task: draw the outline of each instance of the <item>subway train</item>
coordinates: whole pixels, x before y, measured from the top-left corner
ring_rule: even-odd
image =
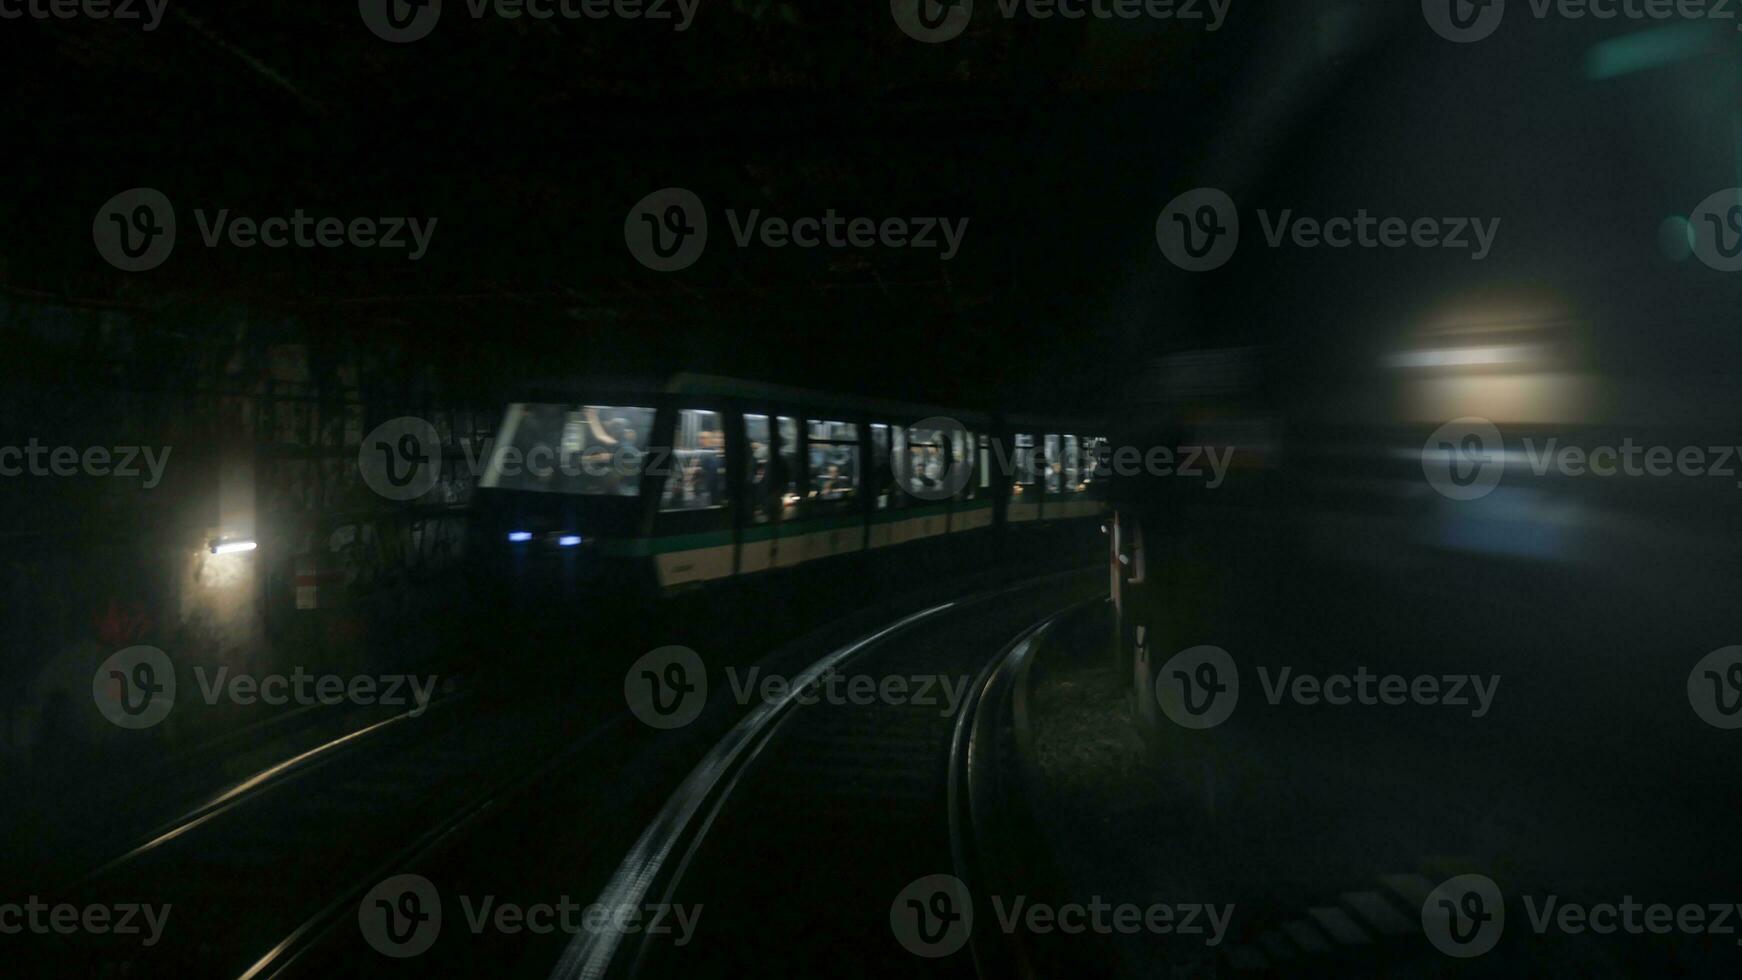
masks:
[[[505,583],[563,584],[589,593],[659,597],[774,577],[786,570],[843,564],[869,555],[984,540],[1013,528],[1092,527],[1104,508],[1095,484],[1096,425],[1081,419],[999,415],[839,395],[712,376],[684,374],[656,383],[573,383],[530,385],[507,407],[477,489],[471,553],[492,578]]]

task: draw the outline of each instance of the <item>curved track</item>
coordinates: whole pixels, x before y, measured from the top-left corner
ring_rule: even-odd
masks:
[[[902,678],[909,696],[855,700],[822,696],[759,705],[694,772],[639,841],[597,902],[609,906],[681,906],[694,921],[689,936],[602,931],[577,935],[553,977],[816,975],[838,977],[973,974],[975,960],[1004,956],[989,940],[932,959],[904,950],[891,930],[891,909],[899,893],[916,879],[935,874],[975,875],[974,815],[966,807],[976,791],[970,771],[1000,724],[981,708],[1008,697],[1010,680],[997,667],[1018,662],[1038,626],[1101,590],[1098,578],[1076,574],[1074,578],[1054,577],[923,610],[813,665],[851,678]]]

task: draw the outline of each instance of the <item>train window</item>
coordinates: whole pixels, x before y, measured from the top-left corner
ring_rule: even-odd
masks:
[[[798,421],[795,417],[777,416],[776,420],[779,445],[778,452],[783,472],[780,479],[783,484],[781,502],[784,514],[799,503],[798,480],[800,463],[798,439]]]
[[[744,498],[749,504],[750,520],[755,523],[765,523],[770,519],[772,490],[772,446],[769,417],[765,415],[744,414],[744,443],[748,451],[744,469]]]
[[[671,456],[666,465],[665,488],[661,501],[661,511],[682,511],[708,509],[723,506],[726,501],[726,464],[723,429],[719,412],[686,409],[679,412]]]
[[[858,427],[856,423],[833,421],[810,420],[808,424],[809,441],[816,442],[850,443],[857,446],[858,438]]]
[[[1015,485],[1012,492],[1019,494],[1024,492],[1024,487],[1034,485],[1036,481],[1035,437],[1029,433],[1017,433],[1013,435],[1015,474]]]
[[[978,485],[982,496],[989,492],[991,484],[991,477],[990,444],[988,435],[982,434],[978,436],[979,458],[979,474]]]
[[[1080,492],[1086,488],[1081,480],[1080,451],[1078,437],[1072,433],[1061,436],[1063,445],[1062,455],[1064,470],[1063,482],[1067,492]]]
[[[947,479],[949,442],[945,430],[908,427],[905,431],[905,441],[901,432],[897,433],[898,455],[904,442],[907,455],[906,491],[923,499],[937,499],[931,492],[944,485]]]
[[[1060,437],[1056,434],[1046,434],[1045,439],[1045,488],[1047,493],[1054,494],[1061,492],[1061,478],[1062,470],[1060,448]]]
[[[859,459],[858,428],[856,423],[810,420],[808,434],[808,497],[819,500],[849,500],[856,491],[859,474]]]
[[[887,508],[890,502],[890,492],[892,479],[890,468],[890,426],[883,423],[872,423],[870,429],[873,457],[873,467],[870,482],[876,489],[875,506],[879,510]]]
[[[480,482],[481,487],[570,494],[637,497],[649,438],[654,419],[654,409],[646,407],[515,403],[509,406],[495,449]]]
[[[1092,482],[1099,475],[1103,475],[1105,471],[1101,469],[1103,462],[1103,457],[1109,452],[1108,439],[1103,436],[1085,437],[1086,443],[1084,465],[1086,482]]]

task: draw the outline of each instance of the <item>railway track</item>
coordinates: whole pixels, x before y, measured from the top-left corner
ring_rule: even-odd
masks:
[[[626,715],[581,725],[574,705],[551,699],[524,710],[432,710],[418,719],[402,715],[367,726],[246,779],[107,860],[44,901],[81,907],[130,908],[161,910],[154,943],[144,944],[145,935],[34,936],[17,963],[48,975],[247,978],[279,976],[320,932],[354,911],[355,900],[389,868],[410,861],[437,842],[457,832],[502,796],[564,762],[607,734],[630,724]]]
[[[8,937],[9,975],[260,978],[403,970],[419,973],[488,953],[482,945],[451,947],[433,959],[394,960],[359,945],[358,904],[385,880],[417,868],[445,882],[457,859],[494,864],[505,841],[517,839],[524,810],[559,806],[569,826],[594,839],[605,822],[652,808],[593,814],[589,807],[629,807],[625,796],[591,791],[561,773],[597,755],[628,758],[622,748],[645,734],[626,712],[581,711],[558,695],[533,703],[474,690],[435,704],[421,716],[379,720],[251,775],[112,855],[91,857],[88,873],[42,900],[86,908],[167,908],[157,940],[88,934]],[[633,852],[644,866],[654,846],[670,863],[646,880],[670,902],[698,893],[712,915],[735,914],[721,888],[776,881],[790,872],[732,865],[732,858],[782,863],[780,840],[806,827],[852,849],[852,839],[892,822],[903,828],[880,839],[924,839],[899,864],[969,871],[960,842],[975,837],[970,757],[984,757],[995,733],[980,705],[1001,699],[993,667],[1011,662],[1038,614],[1098,589],[1096,577],[1074,572],[934,606],[797,665],[889,677],[931,678],[930,694],[911,703],[835,706],[757,703],[693,773],[656,823],[678,831],[670,841],[645,833]],[[615,848],[563,866],[562,874],[592,892],[635,834],[627,823]],[[560,937],[546,949],[508,938],[501,951],[518,969],[542,972],[563,952]],[[636,944],[605,956],[614,975],[626,964],[663,972],[672,950]],[[872,938],[891,949],[886,908],[895,890],[842,876],[833,883],[883,902]],[[709,932],[703,939],[742,962],[756,957],[761,942]],[[703,975],[737,972],[723,959]]]
[[[1003,888],[1009,870],[988,854],[986,820],[999,806],[994,757],[1008,750],[1008,712],[1017,678],[1038,635],[1059,615],[1101,591],[1098,580],[1080,575],[1074,580],[1056,577],[923,610],[840,650],[811,668],[876,679],[905,678],[910,692],[929,676],[946,701],[878,697],[867,703],[794,698],[760,704],[698,766],[644,833],[597,901],[605,906],[688,910],[695,927],[687,937],[608,930],[578,933],[551,976],[565,980],[636,976],[734,977],[747,975],[959,976],[981,969],[998,976],[1021,953],[983,930],[942,953],[904,949],[892,923],[892,908],[905,888],[931,875],[954,875],[975,891],[990,878]]]

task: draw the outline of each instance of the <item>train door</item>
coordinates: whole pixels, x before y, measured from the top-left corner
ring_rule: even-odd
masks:
[[[668,438],[661,440],[669,449],[657,453],[651,463],[659,490],[658,506],[651,546],[660,585],[666,588],[728,577],[734,573],[733,496],[729,479],[724,412],[718,407],[677,407],[673,409]]]
[[[742,465],[740,476],[743,502],[738,538],[737,570],[741,573],[758,572],[775,567],[780,523],[788,486],[782,477],[783,459],[775,439],[782,426],[778,417],[764,410],[747,410],[741,415]]]
[[[1043,438],[1043,471],[1041,503],[1042,507],[1041,520],[1055,520],[1065,516],[1061,441],[1058,433],[1046,433]]]
[[[1047,433],[1044,438],[1045,467],[1044,471],[1043,518],[1049,521],[1070,519],[1089,515],[1091,511],[1083,506],[1083,491],[1085,487],[1082,477],[1079,440],[1077,435],[1068,433]]]
[[[783,552],[790,546],[799,562],[858,552],[863,546],[864,513],[861,506],[862,470],[862,448],[859,423],[826,417],[810,417],[805,419],[800,440],[804,467],[799,481],[801,534],[788,535],[783,532],[781,539]]]
[[[951,463],[950,431],[942,428],[905,426],[896,430],[896,455],[905,461],[905,472],[898,470],[898,477],[905,476],[906,486],[901,487],[907,517],[897,525],[896,543],[947,534],[952,494],[948,480]]]

